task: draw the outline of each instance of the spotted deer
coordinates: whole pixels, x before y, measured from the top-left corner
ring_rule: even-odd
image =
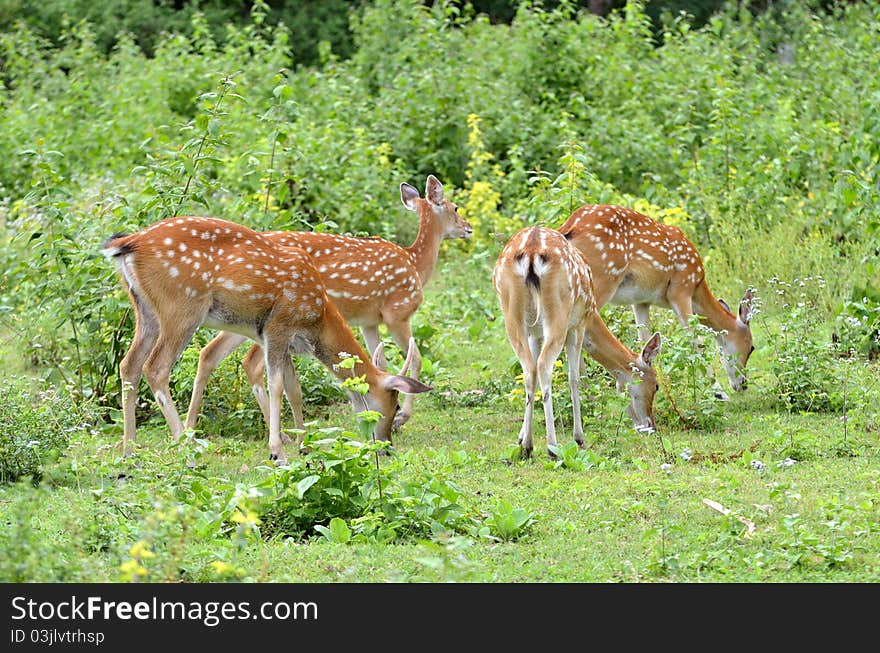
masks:
[[[658,386],[652,363],[661,347],[660,333],[652,335],[639,356],[621,343],[608,329],[600,315],[595,301],[590,267],[579,252],[557,231],[541,227],[531,227],[519,231],[503,248],[494,268],[493,283],[502,308],[508,339],[522,366],[526,398],[525,415],[518,439],[523,457],[529,457],[533,449],[531,433],[536,377],[542,393],[548,451],[554,457],[550,446],[557,446],[551,393],[553,365],[565,346],[568,365],[568,377],[573,409],[573,437],[580,447],[584,446],[578,386],[580,353],[583,348],[616,378],[618,392],[628,391],[630,396],[629,414],[637,430],[654,430],[653,399]]]
[[[410,247],[403,247],[380,238],[359,238],[327,233],[279,231],[261,232],[262,238],[274,245],[300,247],[311,256],[322,278],[326,291],[349,324],[360,326],[369,352],[378,352],[377,364],[384,369],[386,363],[380,347],[379,325],[384,323],[395,343],[405,352],[412,341],[411,319],[423,301],[425,288],[435,269],[441,243],[444,239],[469,238],[474,230],[458,213],[456,205],[444,197],[443,186],[435,176],[428,175],[425,198],[421,198],[417,189],[406,183],[399,185],[403,206],[419,215],[419,233]],[[195,428],[207,380],[220,362],[245,340],[245,336],[230,332],[222,332],[202,349],[186,421],[187,428]],[[268,423],[268,409],[263,382],[264,360],[259,344],[254,344],[242,360],[254,394]],[[284,388],[298,429],[303,426],[301,389],[293,365],[288,361],[284,366]],[[413,395],[407,395],[393,423],[394,428],[400,427],[412,415]],[[410,377],[418,379],[421,368],[421,357],[418,347],[413,347]]]
[[[661,223],[630,209],[612,205],[584,205],[573,212],[558,231],[584,255],[592,270],[595,301],[599,308],[610,302],[616,304],[632,304],[639,336],[644,342],[650,333],[649,310],[651,305],[672,309],[681,325],[687,329],[692,314],[702,315],[701,321],[715,331],[722,361],[733,389],[737,391],[746,390],[745,366],[754,348],[750,326],[754,298],[751,290],[746,291],[735,314],[728,305],[714,296],[708,285],[702,260],[695,247],[679,228]],[[716,383],[716,395],[721,399],[726,397]]]
[[[385,373],[370,359],[327,294],[321,277],[305,250],[275,246],[257,232],[235,223],[211,217],[179,217],[162,220],[132,235],[116,234],[104,244],[103,253],[115,262],[134,309],[136,322],[133,341],[120,366],[124,420],[123,453],[128,456],[136,435],[135,410],[139,380],[144,375],[175,439],[185,430],[170,394],[169,379],[172,367],[199,326],[229,331],[261,343],[268,375],[269,450],[272,460],[283,460],[280,411],[284,366],[291,352],[313,354],[339,379],[363,375],[369,387],[364,406],[383,414],[373,433],[378,440],[390,440],[391,424],[398,407],[398,392],[421,393],[431,388],[409,377]],[[336,367],[346,352],[362,360],[350,370]]]

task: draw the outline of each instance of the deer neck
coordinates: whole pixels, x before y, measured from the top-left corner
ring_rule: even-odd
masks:
[[[701,322],[717,332],[724,331],[732,334],[736,327],[736,316],[723,308],[721,304],[708,287],[704,279],[695,289],[692,299],[693,311],[702,317]]]
[[[433,273],[439,253],[439,249],[442,238],[438,222],[434,215],[433,209],[423,200],[419,208],[419,231],[415,240],[411,246],[406,249],[418,273],[423,286],[427,283]]]
[[[324,322],[315,346],[315,356],[324,363],[335,377],[341,381],[354,377],[365,375],[368,384],[373,387],[380,372],[372,363],[371,358],[355,337],[340,313],[333,305],[325,302]],[[339,355],[344,352],[361,360],[352,369],[339,367],[339,363],[346,357]]]
[[[586,337],[589,341],[588,351],[597,362],[610,372],[617,382],[618,388],[621,389],[633,374],[633,366],[639,357],[634,352],[621,343],[608,328],[598,312],[594,311],[593,315],[587,321]]]

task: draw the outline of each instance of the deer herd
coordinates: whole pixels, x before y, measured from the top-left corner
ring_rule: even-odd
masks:
[[[144,375],[174,438],[195,427],[207,382],[217,365],[247,339],[253,342],[242,363],[269,430],[269,458],[283,464],[289,439],[281,430],[282,394],[287,398],[297,428],[303,428],[302,391],[290,355],[311,354],[339,379],[362,376],[368,389],[365,396],[348,389],[354,410],[369,409],[381,414],[372,435],[385,441],[412,416],[414,396],[432,389],[418,380],[422,358],[412,334],[411,319],[422,303],[444,239],[469,238],[474,231],[445,194],[439,179],[429,175],[424,198],[413,185],[400,184],[403,206],[419,215],[418,236],[407,248],[381,238],[292,231],[259,232],[236,223],[212,217],[181,216],[164,219],[131,235],[117,234],[107,239],[102,252],[115,263],[134,310],[135,328],[132,342],[120,365],[123,417],[122,454],[130,455],[135,440],[137,388]],[[753,348],[749,323],[753,309],[753,294],[747,290],[735,313],[709,290],[701,257],[682,231],[621,206],[588,205],[577,208],[560,228],[527,227],[509,239],[496,261],[492,280],[503,314],[508,340],[522,366],[526,405],[518,440],[523,458],[532,455],[532,417],[536,387],[540,386],[549,456],[557,443],[552,401],[552,370],[564,346],[573,411],[573,440],[584,447],[578,383],[583,371],[582,348],[615,378],[618,391],[629,394],[628,411],[636,431],[654,431],[653,402],[658,385],[653,363],[661,349],[660,333],[649,334],[649,306],[671,307],[682,326],[688,327],[694,314],[714,330],[732,389],[746,389],[745,367]],[[182,422],[170,392],[170,371],[201,325],[220,331],[201,351],[187,416]],[[609,330],[598,311],[608,303],[633,305],[642,351],[633,352]],[[379,330],[382,324],[407,357],[399,374],[388,373]],[[366,351],[350,328],[360,326]],[[354,365],[339,365],[345,357],[355,357]]]

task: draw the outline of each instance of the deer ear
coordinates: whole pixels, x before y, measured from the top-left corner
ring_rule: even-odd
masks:
[[[408,377],[388,374],[382,384],[387,391],[393,389],[405,394],[417,394],[430,391],[432,388],[419,381]]]
[[[743,324],[748,325],[752,317],[754,300],[754,297],[751,289],[748,289],[744,295],[740,303],[738,312],[739,320],[743,322]]]
[[[375,367],[379,367],[383,356],[384,344],[381,339],[372,355],[372,363]]]
[[[729,312],[732,312],[728,304],[722,299],[718,299],[719,304],[726,310]]]
[[[403,376],[407,374],[413,359],[414,354],[417,349],[416,343],[414,337],[410,336],[407,355],[403,365],[399,373],[399,375]]]
[[[645,345],[640,356],[641,359],[649,368],[661,350],[661,337],[658,331],[656,332]]]
[[[444,202],[444,196],[443,187],[439,180],[433,175],[429,175],[426,184],[426,197],[433,205],[442,206]]]
[[[416,201],[419,197],[419,193],[417,189],[406,183],[400,183],[400,193],[402,202],[406,208],[412,211],[416,211]]]

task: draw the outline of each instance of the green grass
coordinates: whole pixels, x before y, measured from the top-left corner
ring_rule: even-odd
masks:
[[[634,433],[608,378],[589,364],[596,402],[584,401],[586,445],[594,454],[594,465],[582,472],[553,466],[543,445],[543,417],[537,408],[534,459],[508,462],[504,453],[516,440],[523,408],[511,368],[512,357],[500,320],[486,322],[477,337],[466,336],[467,322],[432,337],[436,357],[432,392],[417,399],[413,419],[395,436],[394,445],[410,474],[442,475],[462,490],[461,504],[474,514],[486,515],[502,500],[535,513],[536,520],[517,540],[501,542],[475,537],[445,535],[386,545],[364,543],[332,544],[320,540],[248,539],[231,559],[246,580],[313,582],[458,581],[511,582],[868,582],[880,579],[880,522],[876,498],[880,480],[876,367],[862,364],[854,370],[845,430],[841,413],[795,413],[782,410],[775,399],[765,346],[750,361],[750,389],[718,405],[719,414],[704,428],[686,428],[660,393],[657,402],[659,433],[647,436]],[[135,541],[146,541],[157,556],[142,560],[147,580],[217,580],[210,562],[230,559],[230,546],[198,535],[186,512],[174,515],[195,485],[186,482],[188,449],[172,446],[160,416],[139,427],[137,455],[125,461],[118,456],[119,423],[73,434],[67,457],[48,467],[40,488],[23,483],[0,488],[0,518],[6,525],[6,579],[82,581],[117,581],[126,577],[120,569]],[[241,392],[248,409],[228,417],[223,438],[212,434],[211,419],[203,424],[209,444],[197,476],[245,484],[265,478],[268,449],[263,421],[251,409],[245,385]],[[457,286],[441,275],[433,286],[423,315],[446,320],[455,309],[449,297],[481,282],[468,276]],[[356,433],[357,423],[348,405],[342,402],[309,410],[315,428],[339,425]],[[571,438],[570,416],[563,407],[567,388],[559,383],[556,393],[561,445]],[[727,517],[702,503],[707,498],[734,512]],[[755,524],[750,537],[738,516]],[[221,388],[209,385],[208,398]],[[237,366],[235,355],[223,365]],[[749,463],[761,460],[763,472]]]

